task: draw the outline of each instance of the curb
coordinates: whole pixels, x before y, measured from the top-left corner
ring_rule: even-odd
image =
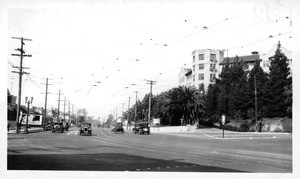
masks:
[[[25,132],[25,130],[21,130],[19,134],[26,134],[31,133],[42,132],[45,130],[42,128],[39,128],[35,129],[30,129],[32,130],[28,129],[28,133]],[[17,134],[16,131],[17,130],[10,130],[10,131],[6,133],[8,134]]]

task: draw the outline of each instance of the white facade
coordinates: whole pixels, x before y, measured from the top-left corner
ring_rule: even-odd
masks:
[[[214,84],[215,82],[215,78],[218,77],[220,70],[219,64],[222,60],[223,62],[224,55],[223,51],[219,50],[207,49],[203,49],[199,50],[195,50],[192,54],[192,60],[193,60],[191,69],[189,68],[182,68],[179,75],[179,85],[182,86],[182,85],[187,86],[192,86],[198,89],[200,89],[201,85],[203,84],[204,85],[204,89],[206,92],[209,85],[210,84]]]
[[[223,51],[218,50],[206,49],[203,49],[199,50],[195,50],[192,54],[193,61],[192,66],[192,80],[191,84],[199,90],[202,83],[204,85],[204,89],[206,92],[209,85],[210,84],[214,84],[215,82],[215,78],[218,77],[220,71],[219,68],[219,62],[223,61],[224,55]]]
[[[179,86],[191,86],[192,84],[191,85],[192,81],[192,77],[191,73],[192,69],[188,68],[182,68],[180,71],[178,79],[179,79]]]
[[[264,54],[260,54],[260,59],[262,59],[261,63],[260,64],[260,65],[263,70],[264,71],[268,73],[269,73],[270,61],[269,57],[270,57],[274,56],[279,44],[277,44],[273,46],[268,52]],[[280,46],[280,49],[282,53],[286,56],[288,60],[288,64],[291,70],[290,71],[291,74],[290,74],[292,77],[292,52],[283,47]]]

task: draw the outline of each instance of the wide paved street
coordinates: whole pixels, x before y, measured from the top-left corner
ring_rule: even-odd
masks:
[[[78,133],[78,128],[74,127],[64,133],[51,133],[51,131],[41,132],[26,134],[8,134],[8,170],[72,170],[95,171],[151,171],[158,172],[162,171],[197,172],[233,172],[292,173],[292,134],[280,134],[226,133],[224,140],[219,130],[213,129],[200,129],[198,133],[182,134],[151,133],[150,135],[142,135],[134,134],[126,130],[124,134],[114,134],[107,128],[99,128],[93,126],[93,136],[80,136]]]

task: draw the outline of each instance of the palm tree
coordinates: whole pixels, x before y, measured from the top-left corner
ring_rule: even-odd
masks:
[[[204,107],[203,102],[200,97],[200,92],[194,88],[190,87],[182,86],[177,87],[179,88],[174,88],[169,91],[168,92],[166,96],[168,101],[165,105],[165,109],[167,110],[169,114],[171,113],[176,114],[180,113],[184,120],[187,124],[190,124],[197,119],[203,117],[204,113]]]

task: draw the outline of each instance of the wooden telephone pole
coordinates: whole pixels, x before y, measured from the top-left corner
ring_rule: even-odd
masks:
[[[45,109],[44,114],[44,123],[46,123],[47,109],[47,98],[48,94],[52,94],[48,92],[48,85],[52,85],[53,84],[48,84],[48,80],[50,79],[46,78],[46,84],[42,84],[45,85],[46,85],[45,100],[45,106],[44,111]]]
[[[150,122],[151,112],[151,106],[152,92],[152,85],[154,84],[155,86],[156,81],[148,80],[147,79],[147,84],[150,84],[150,88],[149,103],[149,107],[148,111],[149,109],[148,114],[148,122],[150,125],[151,120]]]
[[[22,75],[25,74],[30,74],[22,70],[26,68],[24,67],[23,66],[23,57],[32,57],[32,55],[29,55],[25,54],[25,52],[23,48],[23,45],[25,45],[24,41],[32,41],[32,39],[28,39],[21,37],[13,37],[11,38],[21,40],[21,48],[15,49],[15,50],[20,52],[20,54],[10,54],[13,56],[19,56],[20,58],[20,65],[19,67],[15,67],[13,68],[18,68],[19,70],[18,72],[14,71],[12,72],[14,73],[18,73],[19,75],[19,81],[18,98],[17,112],[16,117],[16,129],[17,127],[16,133],[19,133],[20,129],[20,124],[18,124],[22,121],[19,121],[20,113],[21,98],[22,86]]]

